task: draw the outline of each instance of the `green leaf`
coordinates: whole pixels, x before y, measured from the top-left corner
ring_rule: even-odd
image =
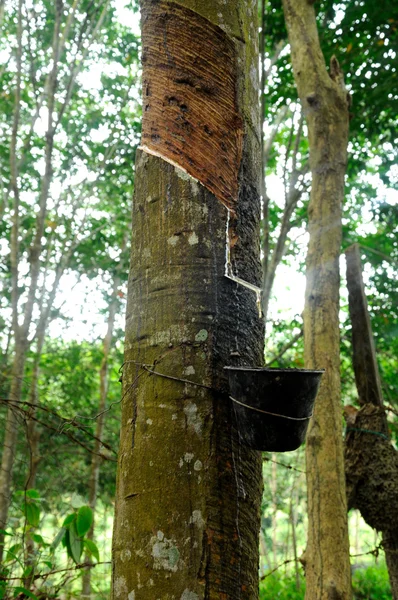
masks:
[[[32,499],[40,499],[40,495],[38,491],[34,489],[31,489],[26,491],[26,497]]]
[[[25,509],[24,512],[26,516],[26,518],[28,522],[32,527],[36,527],[39,525],[40,517],[40,508],[35,504],[31,503],[27,503],[24,505]]]
[[[66,529],[65,527],[62,527],[56,536],[51,545],[51,549],[54,551],[57,547],[65,535]]]
[[[68,515],[64,520],[62,527],[66,528],[67,527],[76,519],[76,514],[74,513],[72,513]]]
[[[22,575],[23,578],[28,577],[33,571],[33,567],[31,566],[29,566],[25,568]]]
[[[34,593],[27,589],[23,587],[18,586],[14,588],[14,598],[15,598],[21,593],[25,594],[28,598],[32,598],[34,600],[38,600],[38,598]]]
[[[41,535],[35,534],[33,534],[32,537],[33,541],[37,543],[37,544],[46,545],[45,541],[44,540]]]
[[[83,537],[90,529],[93,522],[93,513],[92,509],[88,506],[83,506],[79,508],[77,515],[76,525],[79,536]]]
[[[98,548],[95,543],[91,540],[87,539],[84,540],[84,545],[88,553],[91,555],[99,562],[99,552]]]
[[[17,560],[19,562],[18,558],[16,554],[21,548],[21,544],[13,544],[8,550],[6,555],[5,562],[7,562],[13,559]]]
[[[67,532],[68,535],[66,536],[68,553],[77,565],[80,561],[80,559],[82,552],[83,546],[81,538],[78,534],[75,521],[70,526]]]
[[[13,534],[8,532],[5,530],[1,528],[0,529],[0,534],[4,535],[13,536]]]

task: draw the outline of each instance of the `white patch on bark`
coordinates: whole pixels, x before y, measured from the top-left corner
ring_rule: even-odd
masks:
[[[179,236],[174,235],[167,239],[168,244],[174,247],[175,247],[179,240]]]
[[[194,464],[194,470],[196,471],[200,471],[202,469],[203,465],[201,461],[200,460],[196,460]]]
[[[189,523],[197,525],[197,527],[202,528],[205,524],[205,522],[202,516],[201,511],[197,510],[194,510],[190,519]]]
[[[195,374],[195,370],[193,366],[191,365],[189,366],[188,366],[184,369],[184,373],[186,376]]]
[[[254,89],[258,89],[258,71],[255,64],[252,64],[251,68],[250,69],[250,78],[252,85]]]
[[[220,28],[224,30],[227,34],[231,36],[232,34],[231,28],[224,22],[224,17],[222,12],[218,12],[217,15],[219,21],[218,24]],[[221,0],[222,4],[226,5],[226,1],[225,3],[223,0]]]
[[[196,245],[198,244],[199,240],[195,232],[192,232],[188,239],[188,242],[191,246]]]
[[[175,412],[173,415],[172,413],[172,420],[174,420],[172,421],[177,420],[178,416]]]
[[[180,599],[181,600],[199,600],[199,596],[195,593],[186,588],[183,593]]]
[[[195,341],[199,342],[203,342],[207,340],[208,336],[208,331],[204,329],[201,329],[195,336]]]
[[[185,181],[189,181],[191,186],[191,189],[194,195],[198,195],[199,193],[199,181],[188,173],[186,170],[181,168],[182,167],[175,166],[175,170],[178,177],[183,180]]]
[[[158,531],[156,537],[152,537],[150,541],[151,549],[151,553],[154,560],[153,568],[159,570],[163,569],[169,571],[176,572],[178,568],[178,564],[180,556],[180,553],[173,540],[165,538],[163,532]]]
[[[140,152],[139,158],[137,162],[137,166],[139,169],[143,169],[148,159],[147,153],[146,152],[142,152],[141,154]],[[144,150],[144,148],[140,148],[143,150]]]
[[[153,422],[152,419],[148,418],[146,421],[146,422],[148,425],[152,425]]]
[[[176,325],[171,325],[169,329],[162,331],[157,331],[152,335],[150,336],[149,343],[150,345],[163,344],[169,344],[173,342],[173,338],[179,341],[179,343],[182,341],[186,341],[185,336],[185,329],[179,324],[174,324]]]
[[[123,549],[121,552],[120,556],[121,560],[123,563],[130,560],[131,558],[131,551],[128,549]]]
[[[187,418],[187,425],[193,427],[194,431],[199,435],[201,434],[203,425],[202,420],[197,414],[198,410],[197,405],[190,401],[184,408],[184,412]]]
[[[116,598],[121,598],[125,599],[128,593],[128,591],[125,577],[124,576],[120,576],[115,579],[114,588],[114,590]]]
[[[133,589],[128,595],[128,600],[135,600],[135,592]]]
[[[194,456],[194,454],[192,453],[185,453],[184,458],[185,462],[189,463],[193,460]]]

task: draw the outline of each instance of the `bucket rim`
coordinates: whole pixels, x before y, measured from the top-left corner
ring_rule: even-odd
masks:
[[[224,370],[234,371],[251,372],[268,372],[285,374],[286,373],[292,373],[315,374],[321,374],[325,373],[325,369],[311,369],[289,368],[282,368],[263,367],[231,366],[223,366]]]

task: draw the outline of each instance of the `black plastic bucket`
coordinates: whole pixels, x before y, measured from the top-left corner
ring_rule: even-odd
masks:
[[[234,367],[226,366],[229,379],[230,394],[236,417],[239,434],[242,443],[254,449],[264,451],[283,452],[295,450],[304,442],[310,418],[311,417],[323,370],[285,369]]]

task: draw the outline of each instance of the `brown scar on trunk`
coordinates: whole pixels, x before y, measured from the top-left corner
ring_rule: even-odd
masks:
[[[142,7],[143,118],[141,143],[144,149],[180,167],[206,187],[234,214],[238,195],[238,176],[242,156],[243,134],[243,122],[237,107],[237,84],[236,51],[234,43],[223,30],[193,11],[174,3],[161,0],[147,0]]]

